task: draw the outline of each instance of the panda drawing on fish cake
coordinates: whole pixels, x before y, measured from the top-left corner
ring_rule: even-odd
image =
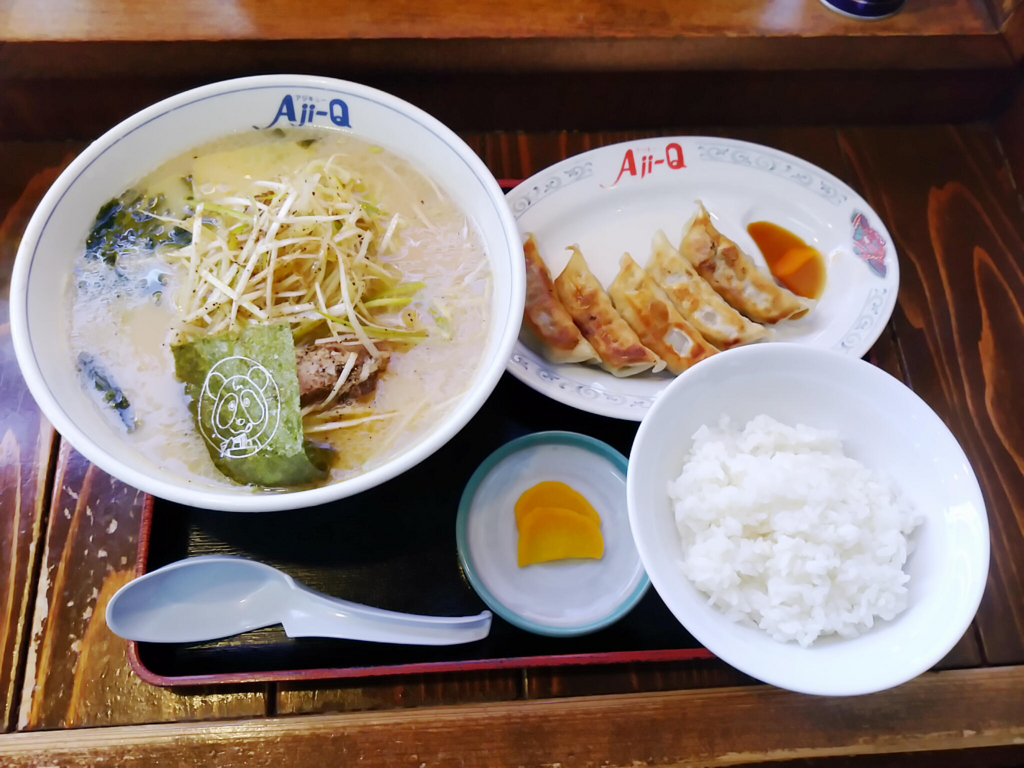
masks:
[[[254,455],[267,446],[277,430],[280,419],[279,393],[277,385],[267,369],[255,361],[241,356],[232,356],[221,360],[208,372],[199,399],[199,423],[203,436],[218,452],[221,459],[238,459]]]

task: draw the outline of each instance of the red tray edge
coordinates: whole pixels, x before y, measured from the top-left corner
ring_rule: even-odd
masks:
[[[414,664],[345,668],[321,668],[317,669],[207,675],[169,676],[155,674],[142,663],[136,641],[127,641],[127,658],[131,669],[143,681],[158,686],[232,684],[355,678],[393,675],[522,668],[687,660],[713,658],[713,654],[705,648],[626,652],[536,656],[453,662],[435,662]],[[141,518],[135,572],[136,578],[146,572],[154,497],[146,495]],[[506,188],[516,187],[522,181],[518,179],[498,179],[499,186]]]
[[[345,668],[324,668],[305,670],[286,670],[265,672],[178,676],[167,676],[155,674],[144,665],[138,655],[137,643],[128,640],[127,654],[130,667],[144,682],[165,687],[323,680],[487,670],[611,664],[640,662],[676,661],[713,658],[712,654],[704,648],[667,650],[525,657],[449,662],[437,662],[384,666]]]
[[[176,676],[158,675],[142,663],[136,641],[127,641],[127,659],[132,670],[139,678],[150,684],[163,687],[321,680],[480,670],[513,669],[532,667],[574,666],[639,662],[676,661],[715,658],[706,648],[651,651],[626,651],[601,653],[534,656],[365,667],[339,668],[322,668],[306,670],[286,670],[263,672]],[[136,578],[146,573],[154,498],[147,494],[142,509],[135,570]]]

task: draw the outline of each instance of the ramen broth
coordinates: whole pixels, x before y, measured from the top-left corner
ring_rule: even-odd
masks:
[[[394,248],[380,259],[402,271],[401,281],[423,282],[408,306],[415,311],[428,333],[417,345],[396,347],[370,401],[353,407],[368,414],[343,428],[306,435],[334,448],[328,483],[368,470],[409,449],[450,412],[475,378],[488,338],[491,274],[481,241],[470,220],[437,185],[399,157],[347,135],[331,131],[295,130],[251,133],[220,140],[177,157],[142,179],[133,189],[147,197],[161,195],[170,211],[184,209],[191,188],[182,180],[191,175],[195,190],[239,195],[253,181],[295,172],[317,157],[339,156],[337,162],[361,181],[383,211],[399,215],[402,224]],[[74,357],[90,355],[129,401],[135,429],[128,431],[114,412],[109,413],[112,427],[126,432],[125,439],[156,465],[206,484],[232,484],[214,465],[189,409],[183,385],[176,377],[171,347],[182,330],[190,276],[179,261],[175,267],[159,247],[155,253],[140,249],[117,262],[116,269],[101,260],[80,257],[69,290],[69,339]],[[111,410],[92,382],[83,379],[83,388],[96,395],[97,407]]]

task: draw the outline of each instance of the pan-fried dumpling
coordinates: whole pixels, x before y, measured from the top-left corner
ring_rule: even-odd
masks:
[[[669,299],[653,280],[629,255],[622,256],[620,272],[608,289],[608,293],[620,314],[637,334],[642,342],[664,360],[669,371],[677,375],[716,352],[715,348],[675,309]]]
[[[528,235],[524,247],[527,285],[524,321],[542,343],[542,350],[546,358],[554,363],[565,363],[600,362],[600,358],[575,325],[572,318],[557,298],[549,272],[538,251],[532,235]]]
[[[615,310],[609,297],[591,271],[578,247],[574,245],[571,249],[573,254],[565,268],[554,282],[557,295],[577,326],[599,355],[602,361],[601,366],[614,375],[620,377],[630,376],[647,370],[660,371],[666,366],[653,352],[642,345],[636,334]]]
[[[684,257],[672,246],[663,232],[658,230],[653,237],[651,255],[645,270],[667,295],[677,310],[709,342],[721,350],[764,339],[768,334],[764,327],[747,319],[724,301]]]
[[[715,229],[703,204],[698,201],[699,212],[684,232],[679,251],[694,266],[697,271],[729,304],[752,320],[762,323],[776,323],[785,319],[794,319],[807,313],[812,305],[775,283],[771,277],[760,272],[755,264],[738,246]]]

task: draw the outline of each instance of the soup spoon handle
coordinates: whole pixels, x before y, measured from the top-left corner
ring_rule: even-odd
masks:
[[[459,617],[435,617],[407,614],[370,607],[323,595],[296,584],[295,595],[281,621],[288,637],[327,637],[378,642],[418,645],[450,645],[471,642],[485,638],[489,632],[492,616],[488,610],[475,616]]]

